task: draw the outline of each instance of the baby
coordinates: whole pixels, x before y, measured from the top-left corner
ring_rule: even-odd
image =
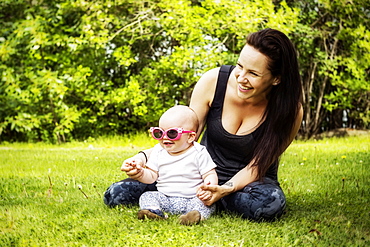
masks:
[[[166,111],[161,117],[159,121],[159,127],[154,127],[150,128],[150,132],[153,138],[159,142],[153,149],[147,162],[145,167],[141,167],[134,159],[126,161],[123,165],[126,172],[135,169],[141,171],[140,176],[136,179],[142,183],[151,184],[157,181],[156,187],[159,191],[148,191],[141,195],[139,200],[140,210],[138,213],[138,219],[166,219],[164,212],[174,214],[182,214],[179,218],[180,224],[187,225],[197,224],[202,220],[207,219],[215,209],[215,205],[209,206],[205,206],[199,198],[203,200],[210,199],[211,193],[197,189],[203,183],[209,185],[217,185],[218,179],[215,169],[216,166],[205,147],[195,141],[197,128],[199,124],[198,119],[194,111],[186,106],[175,106]],[[127,169],[128,166],[133,169]]]

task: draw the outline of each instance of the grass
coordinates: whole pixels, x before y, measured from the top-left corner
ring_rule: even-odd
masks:
[[[166,221],[140,221],[136,219],[137,207],[111,209],[105,206],[102,200],[102,194],[110,184],[126,177],[119,169],[122,161],[142,149],[152,146],[155,142],[143,134],[126,137],[102,138],[95,140],[58,145],[17,143],[0,145],[0,246],[370,246],[370,185],[369,154],[370,136],[327,139],[318,141],[294,142],[283,155],[279,172],[279,179],[287,197],[287,213],[279,220],[272,223],[258,223],[242,220],[239,216],[225,213],[215,215],[199,225],[188,227],[177,224],[177,216],[172,216]]]

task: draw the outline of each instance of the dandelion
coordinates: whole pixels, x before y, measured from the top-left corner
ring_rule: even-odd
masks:
[[[77,186],[78,188],[85,197],[87,200],[88,198],[88,197],[84,191],[82,190],[82,186],[80,184]]]
[[[346,156],[344,155],[340,157],[343,159],[346,159]]]
[[[306,161],[308,159],[305,157],[303,157],[303,161]]]

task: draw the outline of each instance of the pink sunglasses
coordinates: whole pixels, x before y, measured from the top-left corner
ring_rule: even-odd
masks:
[[[164,138],[164,136],[167,136],[168,139],[175,141],[180,139],[183,133],[196,133],[193,131],[187,131],[182,129],[184,128],[171,128],[167,130],[163,130],[162,128],[156,127],[151,127],[150,130],[149,130],[153,138],[157,140],[160,140]]]

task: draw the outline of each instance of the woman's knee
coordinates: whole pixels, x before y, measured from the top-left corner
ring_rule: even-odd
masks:
[[[274,220],[280,217],[283,213],[286,205],[285,196],[282,190],[275,186],[275,188],[247,188],[243,191],[234,193],[222,199],[222,203],[224,207],[228,210],[241,214],[243,218],[258,221],[265,220],[269,221]]]
[[[111,207],[114,207],[118,205],[126,205],[137,204],[142,193],[149,190],[156,190],[155,185],[144,184],[135,180],[131,179],[126,179],[119,182],[112,184],[106,191],[103,199],[105,204]]]
[[[254,212],[254,216],[255,220],[262,220],[271,221],[275,220],[279,218],[283,215],[286,205],[285,195],[283,193],[280,189],[276,189],[267,197],[265,197],[265,200],[260,205]]]
[[[113,184],[108,188],[104,194],[104,198],[103,199],[105,204],[109,206],[109,207],[113,207],[117,206],[121,204],[129,204],[131,200],[130,201],[129,187],[127,183],[123,181],[121,181]]]

